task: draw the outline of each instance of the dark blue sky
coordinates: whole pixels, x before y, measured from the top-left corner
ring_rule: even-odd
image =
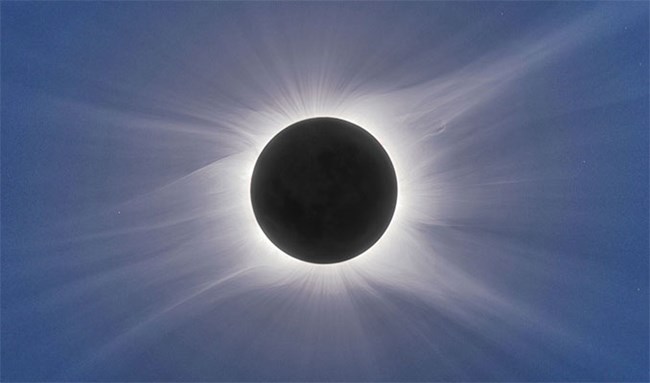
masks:
[[[394,381],[648,381],[649,366],[649,198],[649,11],[647,2],[425,2],[419,3],[36,2],[1,3],[1,354],[0,377],[3,381],[389,380]],[[332,110],[370,120],[399,152],[398,176],[408,203],[387,249],[364,255],[368,262],[330,271],[273,268],[242,217],[248,213],[239,188],[249,152],[282,122]]]

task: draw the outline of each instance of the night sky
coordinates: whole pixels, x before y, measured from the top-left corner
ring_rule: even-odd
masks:
[[[1,381],[500,381],[649,381],[649,6],[647,2],[314,2],[1,2]],[[369,251],[350,261],[334,265],[310,265],[287,256],[270,244],[254,221],[248,193],[252,165],[267,141],[281,129],[302,119],[321,116],[344,118],[368,130],[383,145],[395,165],[399,188],[396,215],[384,236]]]

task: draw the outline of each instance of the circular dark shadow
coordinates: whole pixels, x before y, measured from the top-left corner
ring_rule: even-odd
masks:
[[[334,118],[312,118],[295,123],[284,129],[269,141],[256,162],[251,183],[251,195],[253,210],[258,223],[268,238],[280,249],[291,256],[310,263],[327,264],[342,262],[358,256],[375,244],[388,227],[395,209],[397,196],[397,179],[391,160],[379,142],[365,130],[350,122]]]

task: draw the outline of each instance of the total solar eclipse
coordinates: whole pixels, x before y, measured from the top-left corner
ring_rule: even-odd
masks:
[[[251,182],[251,197],[254,214],[262,230],[272,243],[288,255],[306,262],[322,264],[339,263],[353,258],[364,252],[377,242],[389,225],[394,213],[397,199],[397,181],[395,171],[389,156],[378,141],[364,129],[350,122],[335,118],[321,117],[299,121],[287,127],[270,140],[261,153],[255,165]]]

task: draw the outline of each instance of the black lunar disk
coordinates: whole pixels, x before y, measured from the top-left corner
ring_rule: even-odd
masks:
[[[388,155],[379,142],[365,130],[350,122],[334,118],[314,118],[301,121],[289,126],[276,135],[265,147],[256,162],[251,183],[251,195],[254,214],[263,231],[275,245],[289,255],[307,262],[323,264],[342,262],[355,257],[371,247],[383,234],[391,221],[395,208],[397,196],[397,181],[393,165]]]

